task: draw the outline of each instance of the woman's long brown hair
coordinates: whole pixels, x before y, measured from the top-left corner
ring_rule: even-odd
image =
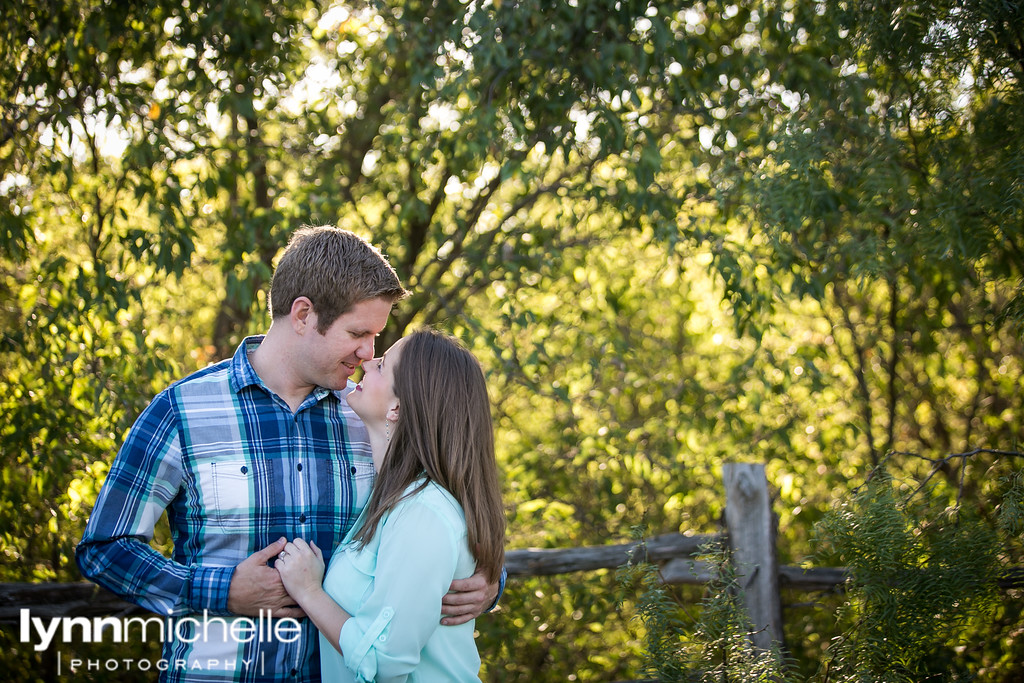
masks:
[[[401,501],[408,486],[423,476],[448,490],[463,507],[468,531],[468,542],[480,569],[484,571],[491,583],[498,581],[504,562],[505,520],[496,461],[490,405],[483,371],[474,356],[453,338],[432,330],[420,330],[407,337],[393,370],[394,392],[399,401],[399,417],[368,503],[366,520],[353,538],[362,545],[371,540],[381,519]]]

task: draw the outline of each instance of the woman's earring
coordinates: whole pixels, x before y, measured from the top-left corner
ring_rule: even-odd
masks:
[[[389,421],[385,419],[385,424],[386,442],[390,443],[390,428]]]

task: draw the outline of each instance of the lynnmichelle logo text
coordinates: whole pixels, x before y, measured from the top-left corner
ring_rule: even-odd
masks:
[[[201,616],[169,617],[52,617],[47,620],[31,616],[29,609],[21,609],[19,613],[19,637],[21,644],[37,640],[32,647],[37,651],[47,650],[58,636],[63,644],[76,642],[93,643],[107,642],[120,643],[127,642],[136,637],[145,642],[155,639],[165,643],[173,641],[192,642],[214,640],[246,643],[255,640],[259,642],[293,642],[301,636],[301,625],[297,620],[290,618],[273,618],[269,610],[261,610],[256,620],[245,617],[211,617],[205,609]]]

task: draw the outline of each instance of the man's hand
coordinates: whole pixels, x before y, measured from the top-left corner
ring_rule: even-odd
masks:
[[[488,584],[484,574],[479,570],[469,578],[453,580],[449,591],[442,600],[442,625],[456,625],[468,622],[486,611],[493,603],[498,593],[499,583]]]
[[[277,556],[287,543],[284,537],[251,555],[238,565],[233,573],[229,589],[228,610],[234,614],[248,616],[259,616],[259,610],[269,610],[274,618],[301,618],[305,616],[304,611],[295,606],[295,602],[285,589],[278,571],[268,564],[271,559]]]

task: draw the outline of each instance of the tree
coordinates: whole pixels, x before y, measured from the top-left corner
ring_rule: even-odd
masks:
[[[891,450],[937,453],[1013,444],[1020,436],[1014,428],[983,419],[978,411],[986,401],[1000,402],[1019,372],[1020,340],[1005,322],[1014,320],[1024,262],[1018,245],[1024,225],[1018,172],[1022,165],[1021,64],[1020,8],[1008,3],[934,3],[794,4],[772,28],[795,46],[776,78],[756,95],[766,116],[754,143],[720,167],[721,183],[731,182],[730,208],[750,221],[754,258],[768,268],[744,273],[747,288],[763,293],[757,301],[803,301],[818,308],[826,332],[800,353],[814,374],[823,365],[844,367],[864,468],[874,467]]]
[[[275,254],[302,223],[338,223],[382,245],[415,295],[396,310],[381,347],[420,323],[443,326],[467,340],[490,371],[515,546],[605,542],[645,518],[654,529],[712,530],[721,511],[715,470],[725,458],[763,458],[779,488],[784,551],[801,558],[811,551],[811,527],[835,497],[891,452],[939,455],[976,446],[1013,446],[1020,438],[1020,339],[1009,325],[1019,309],[1020,45],[1013,3],[824,4],[798,0],[741,5],[627,0],[356,1],[331,5],[303,0],[29,2],[1,9],[0,234],[3,291],[0,408],[14,417],[0,432],[5,482],[3,571],[12,578],[74,578],[68,554],[119,438],[152,393],[189,370],[231,353],[242,336],[267,326],[265,289]],[[614,620],[609,575],[592,583],[549,578],[509,586],[510,620],[482,623],[483,641],[499,652],[517,631],[516,648],[494,662],[489,675],[632,676],[635,645]],[[574,642],[602,655],[585,662]],[[893,456],[909,472],[923,460]],[[985,475],[965,477],[984,494]]]
[[[338,222],[384,246],[417,296],[396,314],[391,339],[413,324],[438,322],[482,332],[473,308],[572,269],[549,270],[552,253],[584,254],[631,233],[679,244],[701,237],[679,211],[706,191],[676,172],[688,167],[687,153],[672,157],[666,186],[656,182],[666,143],[699,154],[691,122],[708,115],[708,93],[722,86],[716,52],[750,30],[745,16],[708,10],[713,22],[681,15],[685,7],[645,2],[546,3],[355,2],[328,8],[312,2],[95,2],[29,3],[3,9],[2,138],[4,285],[7,292],[0,400],[17,420],[3,433],[7,478],[25,483],[5,501],[11,578],[75,576],[69,552],[121,434],[151,394],[188,369],[229,353],[242,335],[266,324],[264,289],[273,257],[293,228],[304,222]],[[62,530],[57,553],[33,547],[25,539],[51,539],[48,514]],[[604,447],[598,441],[584,453],[580,471],[589,471]],[[629,297],[625,290],[594,318],[597,325]],[[581,518],[602,519],[603,496]],[[597,278],[573,279],[568,293]],[[495,334],[493,351],[507,335]]]
[[[755,137],[718,169],[717,183],[731,196],[723,205],[748,231],[752,257],[761,267],[743,272],[744,286],[755,294],[749,316],[765,331],[752,376],[787,378],[772,391],[755,379],[756,394],[777,400],[775,412],[794,417],[791,443],[773,439],[765,448],[793,447],[776,454],[783,500],[795,506],[781,515],[783,528],[819,519],[832,496],[826,488],[810,494],[809,481],[819,477],[838,493],[884,461],[903,476],[921,475],[927,457],[966,500],[983,500],[992,494],[993,481],[1013,467],[994,453],[1017,448],[1022,434],[1014,418],[1022,342],[1016,322],[1021,291],[1021,149],[1021,7],[1016,3],[792,3],[770,29],[794,48],[756,97],[765,118]],[[993,643],[1007,623],[1000,618],[976,629],[977,642]],[[949,458],[950,454],[977,451],[978,458]],[[724,122],[713,140],[724,140],[730,129]],[[1019,559],[1019,549],[1009,544],[1006,557]]]

